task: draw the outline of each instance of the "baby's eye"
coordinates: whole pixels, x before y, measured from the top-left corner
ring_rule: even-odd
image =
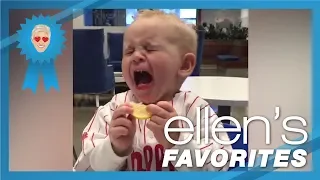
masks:
[[[131,49],[130,50],[126,50],[124,53],[124,54],[129,55],[133,53],[135,51]]]
[[[151,46],[147,46],[145,49],[148,51],[156,51],[156,48]]]

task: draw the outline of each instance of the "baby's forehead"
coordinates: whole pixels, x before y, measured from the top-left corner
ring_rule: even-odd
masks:
[[[137,20],[128,27],[125,32],[125,35],[137,34],[142,33],[142,34],[146,33],[161,36],[178,35],[177,32],[178,31],[172,31],[177,29],[175,28],[177,27],[174,23],[170,22],[162,21],[160,18],[154,17],[150,18],[142,18]]]
[[[174,19],[172,20],[165,21],[160,17],[155,16],[155,17],[146,17],[139,18],[126,29],[124,40],[126,44],[134,42],[139,42],[143,41],[147,39],[151,39],[156,40],[158,44],[169,43],[172,45],[179,47],[183,49],[187,45],[182,44],[189,43],[187,39],[191,39],[185,37],[189,35],[187,28],[193,29],[191,24],[188,28],[188,25]]]
[[[171,36],[174,33],[169,26],[163,25],[165,24],[160,25],[154,22],[136,22],[136,24],[134,24],[126,29],[126,30],[124,34],[125,39],[140,38],[155,38],[159,37],[164,38]]]
[[[160,28],[158,27],[170,26],[170,24],[169,24],[165,21],[159,17],[151,17],[149,18],[140,18],[134,21],[128,28],[128,30],[136,29],[140,28],[149,27]],[[151,30],[158,30],[156,29],[150,29]],[[149,30],[149,29],[145,29],[145,30]]]

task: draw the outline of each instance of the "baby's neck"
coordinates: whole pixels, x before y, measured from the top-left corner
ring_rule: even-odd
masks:
[[[177,93],[180,93],[180,90],[176,90],[178,91],[174,91],[173,93],[169,93],[159,100],[160,101],[170,101],[174,98]]]

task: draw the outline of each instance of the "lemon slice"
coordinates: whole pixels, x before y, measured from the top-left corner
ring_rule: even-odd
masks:
[[[140,120],[150,119],[149,118],[151,117],[151,113],[147,111],[146,107],[147,107],[146,105],[142,104],[132,103],[133,110],[133,114],[132,115],[136,118]]]

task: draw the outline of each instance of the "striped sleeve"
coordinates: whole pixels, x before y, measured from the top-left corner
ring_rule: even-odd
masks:
[[[82,151],[79,156],[79,157],[74,166],[74,171],[86,171],[90,170],[99,171],[114,171],[119,170],[125,163],[127,157],[118,157],[114,152],[112,148],[108,132],[111,119],[114,111],[116,107],[116,100],[117,96],[114,96],[112,100],[104,106],[98,108],[95,113],[91,120],[85,128],[82,135]]]
[[[191,168],[184,166],[180,168],[175,168],[179,171],[227,171],[229,168],[229,160],[224,167],[213,167],[211,163],[211,153],[218,149],[222,149],[226,150],[230,157],[232,149],[232,145],[222,145],[216,142],[212,137],[212,125],[214,121],[218,118],[216,114],[207,102],[199,97],[194,95],[191,93],[186,93],[185,97],[181,99],[181,103],[183,103],[185,108],[185,116],[193,122],[194,128],[194,138],[188,144],[182,145],[177,145],[175,148],[179,149],[179,152],[183,153],[183,149],[190,149],[191,153],[193,168]],[[205,150],[211,150],[211,152],[205,163],[203,167],[199,168],[196,168],[195,151],[193,151],[197,149],[201,149],[202,155]],[[229,135],[225,132],[220,132],[216,134],[219,139],[223,141],[229,141]],[[179,139],[183,140],[187,138],[189,134],[182,133]],[[223,128],[222,123],[218,123],[217,128]],[[199,123],[197,123],[197,118],[199,118]],[[171,162],[175,165],[177,162]],[[180,153],[177,158],[179,160]],[[201,136],[198,139],[198,134]]]

